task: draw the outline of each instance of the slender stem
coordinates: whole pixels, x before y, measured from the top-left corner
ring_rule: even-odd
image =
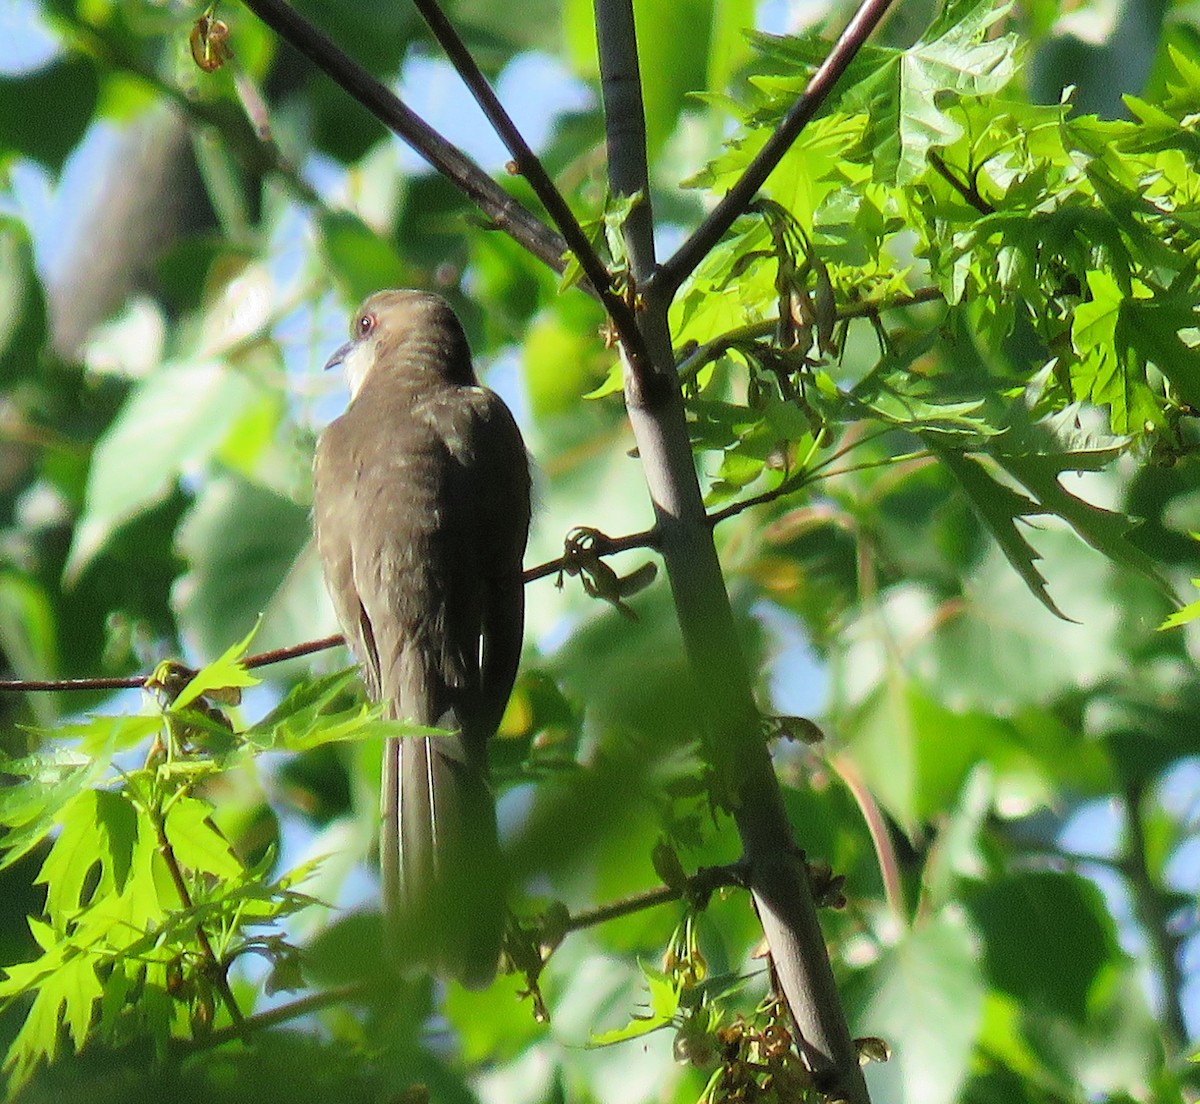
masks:
[[[987,215],[995,212],[994,206],[984,199],[975,183],[963,180],[954,172],[949,167],[937,149],[931,149],[928,154],[928,158],[935,171],[958,193],[960,197],[982,215]]]
[[[641,339],[632,310],[613,288],[611,277],[564,198],[504,108],[463,42],[435,0],[412,0],[416,7],[493,127],[513,157],[517,171],[527,180],[580,264],[589,282],[608,312],[623,345],[632,351],[635,359],[642,359]]]
[[[45,692],[96,691],[141,688],[150,676],[139,674],[130,676],[53,679],[18,679],[0,680],[0,692]],[[345,641],[340,633],[321,638],[252,655],[245,659],[244,666],[249,669],[255,669],[337,647]],[[603,557],[638,548],[657,548],[657,537],[653,528],[619,537],[609,537],[601,533],[595,533],[597,539],[589,551],[592,555]],[[565,555],[526,570],[523,577],[526,583],[557,574],[569,566],[570,556]]]
[[[892,0],[864,0],[860,7],[777,129],[740,178],[695,231],[662,266],[654,280],[654,290],[669,299],[748,206],[768,177],[831,92],[836,83],[890,7]]]
[[[722,886],[745,886],[747,872],[740,863],[703,868],[686,879],[685,886],[663,886],[591,909],[572,914],[560,929],[564,932],[574,932],[672,901],[678,900],[691,893],[709,893]]]
[[[908,915],[899,863],[893,842],[880,806],[863,779],[856,765],[846,755],[837,755],[830,760],[830,764],[850,792],[861,812],[874,846],[888,904],[897,921],[906,925]]]
[[[345,642],[341,634],[335,634],[320,639],[280,648],[250,656],[243,662],[246,669],[253,669],[300,657],[336,647]]]
[[[225,964],[220,961],[203,926],[198,924],[195,931],[196,939],[212,980],[221,996],[233,1022],[232,1029],[235,1033],[241,1033],[245,1025],[245,1018],[239,1007],[229,984]],[[177,893],[185,910],[190,911],[193,907],[193,902],[174,851],[166,835],[163,816],[156,812],[152,816],[158,840],[158,849],[166,865]]]
[[[1152,963],[1159,980],[1163,1008],[1162,1025],[1163,1042],[1169,1064],[1178,1061],[1188,1045],[1188,1032],[1181,1002],[1183,977],[1179,962],[1179,943],[1171,932],[1162,889],[1150,871],[1147,861],[1147,843],[1143,818],[1144,791],[1140,784],[1128,782],[1121,797],[1125,815],[1126,837],[1122,866],[1131,887],[1134,907],[1149,941]]]
[[[589,549],[589,554],[603,557],[638,548],[656,548],[658,543],[656,531],[652,528],[621,537],[609,537],[604,534],[596,532],[594,542]],[[552,575],[556,575],[569,566],[571,554],[566,555],[539,565],[524,572],[524,582],[528,583]]]
[[[773,318],[736,328],[688,351],[676,366],[681,383],[692,379],[702,367],[737,346],[776,334],[780,320]],[[878,316],[884,312],[944,299],[941,289],[932,286],[918,289],[910,293],[879,301],[866,300],[850,303],[838,309],[835,316],[835,322],[858,318]]]
[[[182,1051],[191,1052],[211,1049],[237,1039],[245,1038],[251,1034],[310,1014],[330,1006],[347,1002],[368,994],[378,983],[358,982],[314,993],[268,1010],[245,1017],[240,1024],[215,1030],[205,1036],[179,1044]]]
[[[561,237],[509,195],[484,170],[415,114],[391,91],[282,0],[243,0],[246,6],[410,146],[513,239],[556,272],[563,272],[566,244]]]

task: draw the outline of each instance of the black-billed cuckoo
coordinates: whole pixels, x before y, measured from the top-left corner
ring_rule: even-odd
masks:
[[[522,642],[524,609],[522,563],[530,517],[530,475],[522,438],[510,411],[496,394],[478,384],[462,327],[449,305],[435,294],[392,289],[371,295],[353,318],[350,341],[335,352],[326,367],[343,364],[352,396],[348,407],[320,436],[314,466],[314,518],[317,546],[334,608],[371,699],[387,703],[388,716],[450,731],[450,736],[388,738],[385,745],[380,844],[384,905],[391,929],[416,943],[398,950],[402,959],[420,959],[476,988],[487,984],[495,974],[504,924],[504,893],[494,803],[488,784],[486,741],[496,732],[514,681]]]

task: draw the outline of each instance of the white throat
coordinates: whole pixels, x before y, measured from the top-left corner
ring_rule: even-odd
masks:
[[[364,382],[374,360],[374,342],[367,341],[355,343],[343,361],[343,365],[350,394],[352,399],[356,397]]]

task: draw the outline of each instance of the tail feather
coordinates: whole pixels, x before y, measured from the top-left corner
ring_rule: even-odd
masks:
[[[492,982],[497,968],[504,926],[504,890],[494,802],[482,763],[470,755],[460,736],[388,739],[384,757],[381,850],[385,911],[394,929],[393,946],[405,946],[416,957],[439,965],[470,988],[481,988]],[[453,718],[446,718],[442,726],[453,728]]]

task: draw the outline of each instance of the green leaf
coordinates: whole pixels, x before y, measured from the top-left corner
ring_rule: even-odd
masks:
[[[242,660],[257,632],[257,624],[243,639],[228,647],[221,656],[198,671],[178,695],[171,704],[171,712],[180,712],[202,696],[211,692],[232,688],[242,688],[257,685],[261,680],[248,671]]]
[[[64,573],[67,582],[75,581],[121,525],[164,498],[183,472],[205,464],[217,450],[254,392],[254,385],[242,374],[217,363],[168,364],[140,383],[97,445],[89,469],[84,512],[77,525]]]
[[[1084,541],[1115,563],[1131,569],[1157,585],[1166,595],[1174,597],[1171,586],[1151,557],[1129,541],[1128,536],[1138,524],[1136,520],[1121,513],[1095,506],[1065,491],[1059,480],[1065,472],[1093,470],[1088,465],[1095,462],[1095,456],[1073,454],[1065,456],[1043,455],[996,455],[997,462],[1034,494],[1045,512],[1054,514],[1066,521]]]
[[[40,370],[39,357],[46,338],[47,323],[44,293],[36,271],[30,235],[25,226],[12,217],[0,215],[0,379],[11,384],[23,379],[35,378]]]
[[[1031,592],[1055,616],[1069,620],[1049,596],[1045,579],[1034,565],[1040,556],[1017,529],[1016,521],[1045,512],[1038,504],[996,480],[980,462],[963,454],[947,450],[938,450],[939,459],[950,469],[989,530],[997,541],[1006,558],[1025,582]]]
[[[599,386],[581,396],[585,399],[592,400],[623,392],[623,368],[619,359],[615,359],[609,369],[605,379]]]
[[[1200,327],[1200,314],[1193,295],[1159,296],[1152,300],[1128,299],[1122,312],[1119,338],[1142,357],[1151,362],[1170,380],[1179,398],[1195,409],[1200,409],[1200,348],[1194,342],[1186,343],[1181,337],[1181,332],[1189,331],[1194,334]]]
[[[35,881],[47,886],[46,914],[59,932],[65,932],[67,924],[84,904],[83,891],[93,864],[103,864],[103,841],[97,829],[100,825],[98,791],[88,790],[68,805],[61,813],[61,832],[43,863]]]
[[[32,157],[57,174],[67,157],[82,138],[92,118],[98,100],[99,80],[96,66],[90,58],[77,52],[28,75],[0,77],[0,153]],[[46,125],[46,119],[54,119],[54,125]],[[30,111],[30,105],[37,105],[37,111]]]
[[[1180,626],[1186,623],[1200,618],[1200,599],[1189,604],[1169,615],[1158,628],[1160,631]],[[1192,585],[1200,588],[1200,579],[1191,579]]]
[[[372,230],[356,215],[343,211],[325,211],[319,217],[322,251],[332,273],[341,285],[348,300],[358,303],[374,292],[383,288],[404,287],[413,282],[407,265],[390,242]]]
[[[109,892],[124,893],[131,872],[134,850],[138,839],[139,827],[138,813],[132,802],[122,793],[98,790],[94,791],[96,827],[99,841],[102,868],[100,880],[96,889],[96,896]]]
[[[273,491],[235,475],[224,474],[207,482],[177,532],[177,546],[189,565],[173,590],[172,599],[181,627],[200,654],[214,654],[261,622],[258,643],[264,650],[338,631],[311,541],[311,520],[307,508]]]
[[[967,902],[984,941],[983,962],[991,983],[1027,1006],[1054,1011],[1080,1024],[1085,1021],[1090,992],[1105,966],[1121,958],[1113,923],[1097,887],[1077,875],[1029,870],[998,878],[976,888]]]
[[[1071,342],[1080,359],[1071,365],[1071,380],[1074,397],[1110,407],[1110,424],[1113,432],[1122,434],[1141,431],[1144,422],[1155,416],[1156,405],[1146,382],[1144,361],[1132,355],[1125,342],[1118,342],[1117,337],[1123,306],[1127,301],[1113,276],[1106,271],[1088,271],[1087,278],[1092,298],[1076,307],[1071,326]]]
[[[590,1036],[589,1043],[590,1047],[603,1047],[640,1037],[671,1024],[679,1009],[683,986],[679,979],[656,970],[641,963],[641,969],[649,989],[649,1008],[647,1014],[634,1014],[628,1023],[622,1027]]]
[[[233,852],[229,843],[211,821],[211,807],[205,802],[186,796],[180,796],[173,801],[165,819],[164,831],[177,859],[184,868],[201,873],[210,874],[220,879],[241,879],[245,873],[243,866]]]
[[[15,784],[0,788],[0,823],[8,829],[2,840],[4,854],[0,869],[11,865],[40,843],[60,821],[72,804],[86,788],[108,769],[108,758],[105,753],[86,759],[74,751],[52,748],[37,755],[20,760],[8,760],[0,755],[0,770],[22,780]]]
[[[913,47],[895,54],[869,78],[847,92],[842,105],[846,112],[866,110],[871,118],[863,141],[877,180],[903,185],[912,183],[925,172],[928,150],[953,143],[963,131],[945,108],[958,97],[993,95],[1007,86],[1016,72],[1016,38],[1012,34],[991,36],[987,31],[1007,12],[1007,5],[997,8],[991,0],[974,0],[957,8],[954,16],[938,21]]]
[[[358,675],[358,667],[349,667],[320,677],[302,682],[293,687],[282,701],[264,717],[245,731],[244,737],[255,742],[260,735],[270,734],[271,744],[276,742],[276,733],[303,731],[354,683]]]
[[[889,1072],[901,1082],[904,1100],[929,1104],[952,1104],[969,1072],[974,1042],[981,1022],[985,985],[980,974],[974,934],[952,911],[945,911],[904,933],[895,945],[887,948],[873,966],[852,976],[844,992],[854,1034],[883,1037],[890,1046]]]
[[[633,5],[638,39],[639,65],[643,88],[647,152],[652,161],[658,156],[673,131],[690,93],[706,87],[707,71],[714,7],[711,0],[635,0]]]

